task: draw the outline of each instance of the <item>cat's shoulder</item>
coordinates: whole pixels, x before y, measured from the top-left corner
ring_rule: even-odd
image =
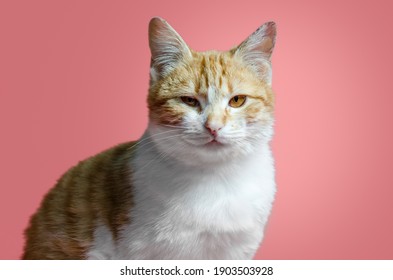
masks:
[[[64,174],[65,176],[70,173],[85,171],[107,171],[119,168],[127,164],[127,163],[133,156],[134,152],[134,148],[136,145],[136,141],[132,141],[119,144],[104,150],[98,153],[80,161],[72,167]]]

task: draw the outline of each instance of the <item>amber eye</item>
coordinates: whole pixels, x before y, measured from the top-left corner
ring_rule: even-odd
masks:
[[[234,108],[237,108],[242,106],[245,102],[246,100],[246,96],[242,95],[237,95],[230,99],[229,103],[229,107],[230,106]]]
[[[181,99],[184,103],[192,107],[200,106],[199,105],[199,101],[195,98],[187,96],[182,96]]]

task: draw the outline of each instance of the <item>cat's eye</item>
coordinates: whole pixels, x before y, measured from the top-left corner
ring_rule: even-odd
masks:
[[[244,95],[237,95],[232,98],[231,98],[229,102],[229,106],[232,106],[230,107],[236,108],[240,107],[244,104],[246,100],[246,96]]]
[[[184,103],[192,107],[196,107],[199,106],[199,101],[195,98],[187,96],[182,96],[181,99]]]

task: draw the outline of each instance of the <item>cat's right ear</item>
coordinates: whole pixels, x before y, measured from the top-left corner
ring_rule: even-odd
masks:
[[[157,17],[151,19],[149,26],[149,44],[151,52],[151,78],[153,82],[164,76],[174,69],[178,62],[187,56],[191,57],[192,55],[190,50],[187,45],[181,37],[164,19]]]

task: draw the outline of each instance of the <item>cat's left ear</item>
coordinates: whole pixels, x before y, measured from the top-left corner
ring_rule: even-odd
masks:
[[[190,49],[181,37],[163,18],[155,17],[149,22],[149,44],[151,52],[151,78],[153,82],[164,76],[176,67],[182,60],[192,56]]]
[[[271,85],[272,74],[271,73],[271,56],[274,48],[276,35],[276,24],[273,22],[268,22],[260,27],[245,40],[237,47],[231,50],[236,56],[240,56],[246,64],[256,71],[256,72],[267,84]]]

